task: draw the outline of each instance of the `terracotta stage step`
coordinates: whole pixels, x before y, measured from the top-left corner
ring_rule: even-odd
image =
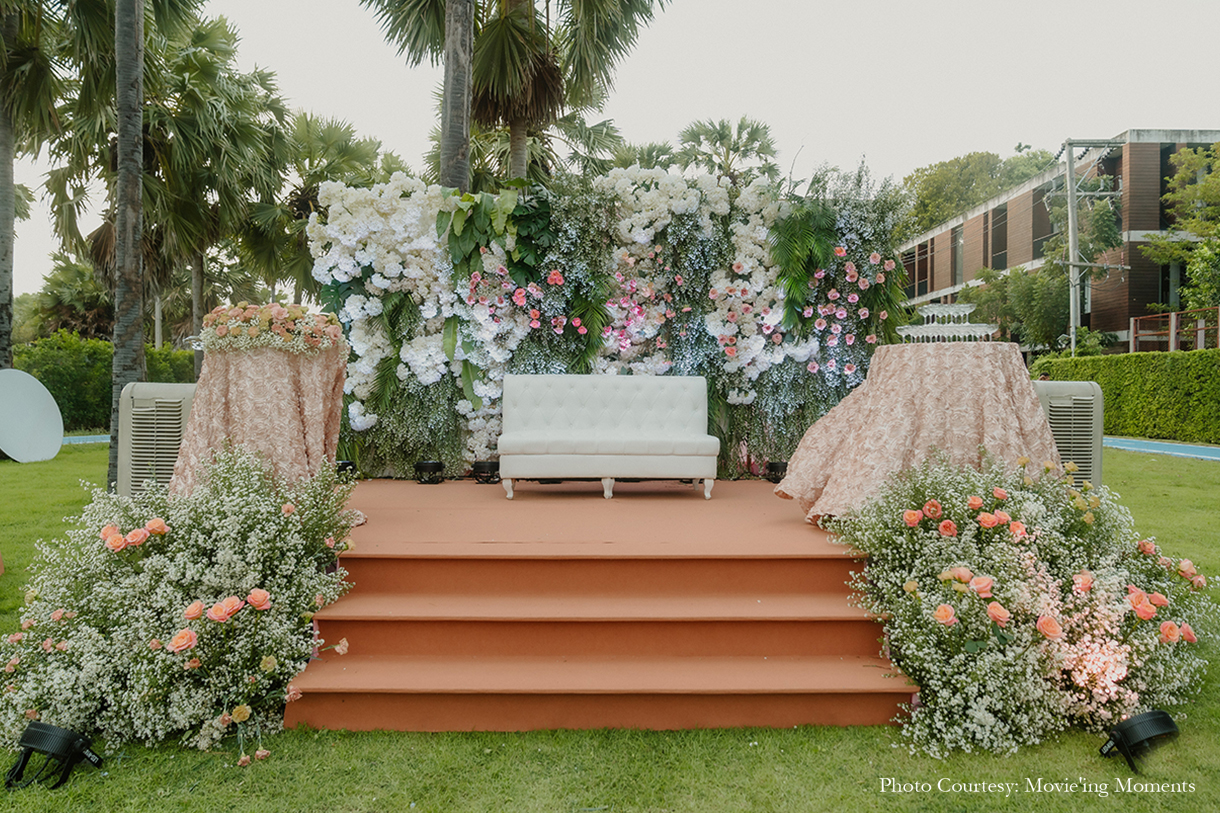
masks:
[[[287,707],[285,724],[348,729],[448,730],[613,727],[670,728],[758,725],[869,724],[888,722],[915,689],[878,657],[881,626],[849,602],[845,582],[858,561],[804,520],[793,503],[776,498],[765,481],[718,482],[709,502],[689,486],[671,482],[619,483],[612,500],[602,498],[600,483],[520,484],[511,503],[500,488],[459,481],[429,487],[403,481],[367,481],[357,487],[350,504],[369,518],[353,534],[355,549],[342,558],[355,589],[316,617],[328,642],[347,637],[350,654],[315,660],[295,682],[305,696]]]

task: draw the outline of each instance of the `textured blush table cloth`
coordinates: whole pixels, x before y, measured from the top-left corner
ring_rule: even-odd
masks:
[[[347,348],[343,344],[309,355],[273,348],[257,348],[247,351],[212,352],[206,356],[169,488],[170,493],[183,494],[192,491],[198,470],[210,461],[212,452],[229,442],[260,453],[271,463],[277,475],[293,480],[316,474],[323,465],[335,458],[340,427]]]
[[[954,464],[980,467],[980,446],[1003,463],[1014,466],[1019,457],[1026,456],[1037,465],[1047,460],[1057,466],[1060,460],[1052,434],[1016,344],[1001,342],[887,344],[876,351],[865,382],[808,429],[789,462],[786,476],[774,491],[781,497],[797,500],[810,523],[825,515],[840,515],[866,501],[892,474],[925,461],[936,449],[944,452]]]

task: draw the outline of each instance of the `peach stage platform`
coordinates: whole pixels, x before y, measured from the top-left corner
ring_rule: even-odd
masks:
[[[890,721],[915,689],[879,655],[881,626],[849,602],[845,579],[857,562],[762,481],[718,481],[710,502],[689,484],[661,481],[616,484],[614,499],[604,499],[600,482],[520,483],[511,502],[500,486],[453,480],[437,485],[381,480],[360,482],[349,504],[369,517],[353,534],[354,550],[343,556],[353,591],[315,616],[328,643],[348,638],[349,654],[322,653],[294,682],[304,696],[286,707],[285,725],[335,729],[443,731],[614,728],[672,729],[713,727],[882,724]]]

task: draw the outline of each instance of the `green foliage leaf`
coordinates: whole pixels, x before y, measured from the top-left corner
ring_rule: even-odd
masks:
[[[481,380],[483,376],[483,371],[475,365],[465,359],[462,364],[461,376],[463,393],[465,397],[472,405],[475,410],[481,409],[483,403],[481,398],[474,391],[473,385],[476,380]]]
[[[447,359],[451,362],[455,359],[459,325],[459,318],[455,315],[446,318],[443,330],[442,343],[443,351]]]

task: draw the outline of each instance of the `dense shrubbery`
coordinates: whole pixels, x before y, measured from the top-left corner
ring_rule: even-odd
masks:
[[[1054,380],[1090,380],[1098,383],[1104,394],[1104,427],[1107,434],[1220,444],[1220,348],[1193,351],[1134,353],[1070,359],[1040,359],[1030,369],[1035,376],[1045,372]]]
[[[111,388],[113,351],[110,343],[99,339],[82,339],[78,334],[60,331],[52,336],[14,347],[14,367],[34,376],[49,390],[59,406],[63,419],[65,430],[104,429],[109,426],[112,404]],[[194,360],[192,351],[146,347],[146,364],[149,381],[187,383],[194,381]]]

